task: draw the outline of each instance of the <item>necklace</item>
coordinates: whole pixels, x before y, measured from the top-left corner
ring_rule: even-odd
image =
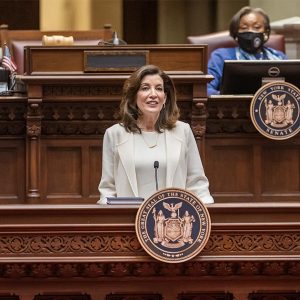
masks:
[[[142,131],[141,135],[145,144],[146,144],[148,148],[153,148],[157,146],[158,142],[159,133],[155,132],[151,132],[143,133]]]

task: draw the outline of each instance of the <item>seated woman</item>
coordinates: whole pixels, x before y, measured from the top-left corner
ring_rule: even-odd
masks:
[[[287,59],[287,56],[283,52],[264,46],[269,38],[271,28],[270,27],[270,23],[268,15],[260,8],[253,8],[246,6],[239,10],[232,18],[229,28],[230,36],[237,41],[238,45],[237,47],[229,48],[220,48],[213,51],[208,63],[208,73],[214,76],[214,78],[208,85],[208,95],[219,94],[220,87],[224,63],[225,60],[278,60]]]

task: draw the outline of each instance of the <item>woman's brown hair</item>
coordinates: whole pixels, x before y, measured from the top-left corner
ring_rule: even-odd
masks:
[[[179,117],[179,110],[177,104],[177,100],[175,86],[171,78],[164,72],[158,67],[153,65],[145,65],[140,68],[133,73],[125,82],[123,87],[123,91],[122,98],[120,106],[121,124],[128,132],[141,132],[141,129],[137,126],[137,121],[141,113],[137,106],[136,100],[136,96],[141,84],[141,82],[145,76],[150,75],[154,75],[158,74],[163,80],[164,90],[166,96],[166,100],[165,104],[163,108],[160,112],[159,117],[155,125],[156,131],[160,132],[164,129],[171,129],[175,127],[175,124]]]

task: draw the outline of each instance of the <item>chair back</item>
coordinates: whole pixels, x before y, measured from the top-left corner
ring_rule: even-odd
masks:
[[[229,31],[221,31],[204,35],[194,36],[188,36],[186,41],[190,44],[208,44],[208,59],[210,56],[211,52],[218,48],[228,48],[237,46],[237,42],[229,35]],[[265,45],[274,49],[279,50],[285,53],[285,40],[284,35],[278,34],[271,34],[268,40]]]

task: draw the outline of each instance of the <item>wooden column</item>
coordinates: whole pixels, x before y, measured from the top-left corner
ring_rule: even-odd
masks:
[[[26,168],[28,173],[26,175],[26,193],[27,197],[26,202],[31,203],[38,203],[40,199],[40,142],[41,132],[42,108],[41,110],[42,102],[42,87],[33,85],[28,88],[28,102],[26,124],[27,137],[26,144],[27,153],[26,162]]]

